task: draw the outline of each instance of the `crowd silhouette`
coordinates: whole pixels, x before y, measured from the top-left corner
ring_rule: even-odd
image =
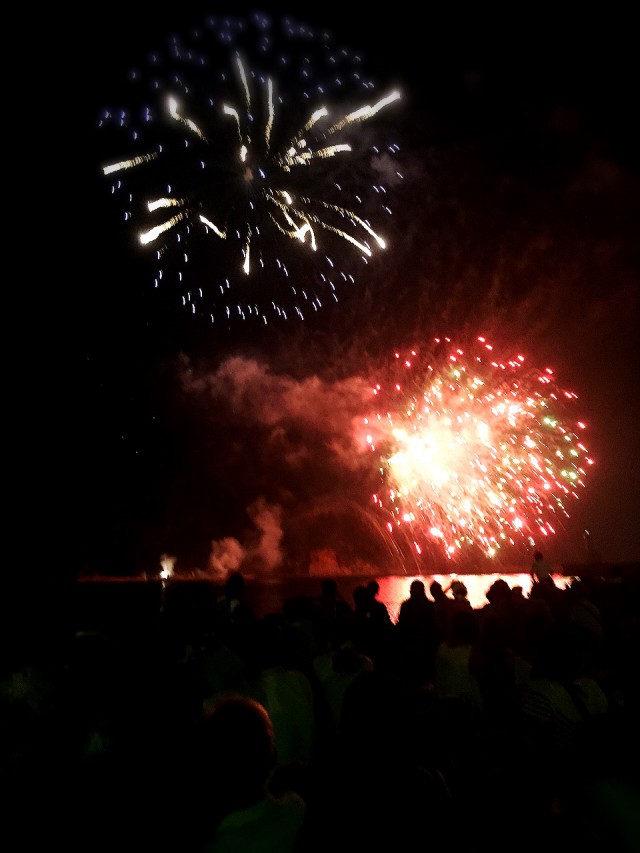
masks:
[[[638,577],[576,578],[562,590],[548,576],[534,582],[528,595],[501,579],[489,585],[484,607],[472,608],[461,580],[447,589],[415,579],[394,623],[373,580],[356,587],[350,601],[341,595],[336,579],[318,580],[317,594],[286,599],[278,611],[259,617],[247,602],[244,576],[233,572],[216,600],[193,618],[165,609],[151,625],[113,625],[112,631],[77,625],[60,637],[21,648],[4,648],[0,686],[3,804],[15,831],[4,825],[17,850],[60,842],[66,849],[292,853],[374,850],[395,851],[565,850],[638,852],[640,846],[638,778],[639,636]]]

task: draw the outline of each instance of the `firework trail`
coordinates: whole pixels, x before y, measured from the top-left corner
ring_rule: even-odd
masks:
[[[563,518],[569,518],[567,508],[585,486],[586,470],[593,463],[577,433],[586,426],[570,413],[577,395],[558,387],[550,369],[527,369],[523,355],[505,361],[496,356],[491,345],[481,336],[464,350],[448,338],[436,339],[429,351],[412,350],[406,357],[396,352],[393,381],[386,387],[378,383],[373,390],[378,411],[364,419],[359,439],[381,458],[381,486],[372,501],[387,518],[388,529],[404,539],[418,554],[427,549],[454,559],[473,552],[493,559],[504,546],[532,548],[554,534]]]
[[[355,52],[333,45],[330,36],[286,18],[274,24],[268,16],[257,14],[248,19],[211,18],[187,37],[171,37],[166,51],[153,54],[145,67],[131,71],[129,99],[139,105],[134,109],[105,109],[98,120],[110,153],[101,166],[141,245],[156,254],[155,286],[177,297],[189,312],[207,315],[212,322],[301,318],[339,298],[339,288],[355,283],[358,272],[387,243],[379,228],[391,215],[391,190],[402,179],[397,162],[398,147],[389,137],[383,142],[374,141],[373,132],[401,95],[396,90],[378,94]]]

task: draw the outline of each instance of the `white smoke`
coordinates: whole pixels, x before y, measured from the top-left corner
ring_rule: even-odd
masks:
[[[283,535],[281,524],[282,510],[280,506],[269,504],[264,497],[260,497],[247,507],[247,513],[254,527],[247,532],[245,544],[233,537],[228,537],[212,541],[208,565],[209,575],[213,574],[217,580],[225,580],[231,572],[238,571],[250,575],[277,568],[282,563],[283,555],[280,546]]]
[[[232,572],[239,569],[247,553],[238,540],[232,537],[226,537],[220,540],[212,541],[209,557],[209,570],[218,579],[223,580]]]

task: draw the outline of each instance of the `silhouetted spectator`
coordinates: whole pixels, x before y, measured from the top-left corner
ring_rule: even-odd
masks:
[[[459,700],[477,712],[482,711],[483,701],[475,667],[476,663],[473,658],[474,648],[479,635],[476,613],[472,610],[462,610],[453,615],[448,639],[439,644],[435,657],[434,680],[434,691],[439,698]]]
[[[392,624],[387,606],[377,597],[380,589],[380,584],[376,580],[372,580],[367,583],[367,588],[370,595],[370,605],[372,617],[377,624],[386,626]]]
[[[321,583],[321,591],[319,596],[315,599],[313,609],[313,618],[320,632],[325,633],[328,629],[338,644],[349,635],[354,616],[353,609],[340,592],[336,580],[332,578],[324,578]]]
[[[427,597],[424,581],[420,580],[412,580],[410,587],[409,598],[404,600],[401,604],[396,625],[396,630],[407,669],[404,674],[416,684],[426,685],[433,677],[433,664],[437,643],[434,602]]]
[[[535,550],[533,557],[533,561],[530,574],[534,582],[541,582],[546,580],[552,576],[552,569],[550,565],[546,560],[543,554],[540,550]]]
[[[514,713],[514,704],[517,698],[514,617],[514,610],[511,599],[511,587],[500,577],[492,583],[486,594],[487,604],[478,611],[480,632],[478,648],[479,656],[479,678],[483,695],[485,712],[492,717],[494,721],[500,720],[504,722],[505,718]]]
[[[468,591],[466,585],[461,581],[457,579],[450,584],[449,589],[452,595],[450,610],[451,616],[460,612],[467,612],[473,609],[468,597]]]
[[[276,748],[273,727],[268,713],[261,704],[247,697],[231,695],[221,699],[203,720],[197,739],[201,776],[209,805],[211,820],[207,831],[205,812],[202,833],[206,842],[202,848],[205,853],[286,853],[295,850],[306,813],[306,805],[298,794],[290,791],[277,798],[270,793],[268,784],[276,762]]]
[[[246,592],[246,584],[244,576],[239,572],[232,572],[228,577],[224,585],[223,592],[216,601],[213,630],[232,650],[244,657],[255,644],[254,633],[256,626],[256,617],[252,606],[245,600]]]
[[[438,853],[457,849],[451,838],[452,802],[451,795],[442,774],[419,759],[416,744],[421,732],[412,703],[412,694],[401,681],[389,673],[371,671],[358,675],[346,690],[337,749],[321,766],[316,799],[309,806],[310,823],[305,851],[312,853],[367,851],[393,851],[399,853],[424,849]]]
[[[243,618],[249,618],[253,615],[253,611],[249,604],[245,601],[246,589],[246,584],[244,576],[238,571],[229,574],[224,584],[222,593],[219,597],[216,604],[216,610],[218,618],[222,624],[227,624],[230,622],[236,622]]]
[[[376,599],[370,585],[360,584],[353,590],[354,616],[352,631],[352,638],[357,648],[374,662],[381,661],[386,652],[393,626],[385,605]]]
[[[435,622],[438,643],[446,639],[449,628],[451,613],[451,600],[448,596],[439,582],[435,580],[429,585],[429,591],[434,602]]]
[[[289,665],[287,658],[283,620],[279,614],[269,614],[259,621],[250,663],[251,675],[243,692],[260,702],[269,714],[275,734],[278,767],[293,763],[309,763],[314,759],[316,744],[316,719],[313,689],[308,676],[300,670]]]

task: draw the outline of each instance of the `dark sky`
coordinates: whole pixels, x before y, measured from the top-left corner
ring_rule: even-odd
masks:
[[[506,354],[523,351],[534,366],[554,368],[560,385],[578,394],[577,410],[588,426],[584,440],[594,461],[584,490],[545,549],[554,561],[575,562],[598,557],[608,562],[640,562],[638,402],[638,223],[640,219],[636,117],[638,70],[629,14],[607,4],[571,17],[539,4],[505,18],[503,10],[420,9],[406,2],[344,21],[339,3],[309,7],[295,17],[357,52],[381,93],[402,88],[401,109],[381,117],[385,135],[397,138],[403,183],[393,187],[390,247],[339,298],[306,316],[268,324],[211,321],[182,307],[180,294],[153,289],[154,266],[135,243],[100,171],[113,140],[95,127],[104,107],[141,108],[140,91],[125,80],[129,67],[148,69],[145,59],[173,33],[186,34],[214,10],[202,3],[168,5],[115,3],[65,32],[58,43],[59,125],[49,131],[65,141],[58,163],[47,163],[47,172],[67,171],[48,191],[68,194],[64,205],[51,204],[56,261],[53,332],[42,367],[57,404],[41,416],[55,419],[62,435],[55,452],[61,469],[47,481],[60,483],[64,509],[55,550],[73,568],[124,575],[154,568],[166,552],[184,569],[223,569],[240,563],[267,572],[322,546],[333,548],[344,562],[375,560],[382,545],[367,503],[371,476],[352,446],[351,423],[360,410],[362,388],[389,363],[396,348],[408,349],[438,334],[464,338],[485,334]],[[206,284],[220,258],[213,255],[196,268]],[[263,6],[276,20],[291,10]],[[171,63],[160,62],[158,78],[167,80]],[[44,502],[58,503],[53,486]]]

